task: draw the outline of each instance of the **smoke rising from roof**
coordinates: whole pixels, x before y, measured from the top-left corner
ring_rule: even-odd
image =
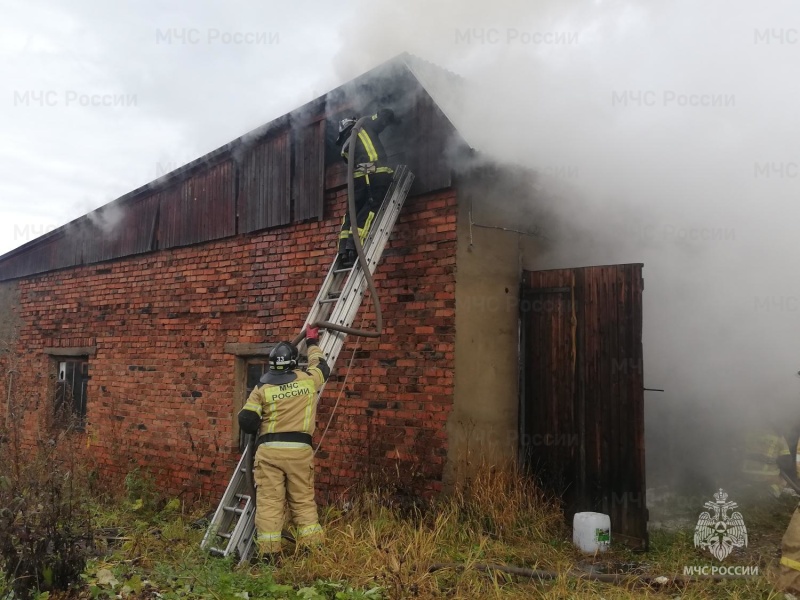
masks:
[[[91,222],[94,225],[102,231],[102,233],[108,235],[114,232],[117,226],[120,225],[125,215],[125,211],[116,203],[110,203],[99,209],[94,211],[88,212],[86,216]]]
[[[389,4],[360,3],[342,36],[344,45],[335,62],[343,81],[405,50],[464,76],[464,92],[446,100],[458,114],[449,115],[472,146],[493,158],[534,168],[558,183],[563,199],[554,208],[566,225],[555,248],[537,261],[540,269],[626,262],[645,263],[644,319],[645,384],[666,389],[664,394],[646,394],[648,467],[656,475],[666,459],[665,442],[669,438],[676,460],[713,472],[705,457],[712,446],[730,442],[737,427],[773,412],[800,421],[800,356],[797,343],[800,320],[800,280],[794,276],[800,247],[797,240],[800,125],[795,115],[800,95],[800,80],[795,76],[799,33],[787,23],[798,23],[800,7],[784,0],[758,5],[737,1],[647,3],[610,0],[523,3],[511,0],[433,3],[413,0]]]

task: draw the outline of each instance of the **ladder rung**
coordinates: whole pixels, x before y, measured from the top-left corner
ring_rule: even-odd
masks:
[[[240,515],[244,513],[243,509],[233,506],[227,506],[223,508],[225,509],[224,510],[229,512],[233,512]]]
[[[320,304],[326,304],[336,302],[340,299],[337,296],[336,298],[332,298],[324,299],[319,301]]]
[[[216,547],[212,547],[208,549],[210,553],[215,554],[221,556],[225,556],[225,551],[217,548]]]
[[[354,267],[350,267],[348,268],[334,269],[333,273],[335,274],[346,273],[350,272],[353,268]]]
[[[231,534],[229,533],[217,533],[218,536],[223,538],[225,539],[229,539],[231,538]]]

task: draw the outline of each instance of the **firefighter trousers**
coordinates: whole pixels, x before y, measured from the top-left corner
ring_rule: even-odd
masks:
[[[378,211],[391,184],[393,177],[393,173],[372,173],[354,178],[354,193],[357,216],[357,225],[361,242],[364,242],[369,232],[370,227]],[[348,250],[355,250],[355,244],[352,238],[348,204],[343,221],[339,239],[339,254],[343,254]]]
[[[323,531],[318,521],[317,508],[314,497],[314,475],[313,452],[310,445],[281,442],[272,442],[259,445],[256,452],[254,464],[254,476],[256,488],[256,505],[255,522],[257,533],[256,543],[260,554],[275,553],[281,550],[281,533],[284,524],[285,508],[287,501],[291,518],[297,528],[295,537],[299,545],[313,545],[321,543],[324,537]]]

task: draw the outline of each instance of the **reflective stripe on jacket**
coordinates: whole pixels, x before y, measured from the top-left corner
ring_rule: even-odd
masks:
[[[376,114],[362,124],[362,128],[355,141],[355,164],[358,165],[362,163],[374,163],[381,165],[385,162],[387,158],[385,150],[380,140],[379,135],[388,124],[385,117],[380,117]],[[347,163],[349,159],[347,149],[347,145],[341,152],[342,157]],[[393,172],[389,168],[387,172]]]

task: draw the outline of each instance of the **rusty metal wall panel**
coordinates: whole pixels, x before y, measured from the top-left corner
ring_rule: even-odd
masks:
[[[292,184],[292,192],[294,207],[294,221],[301,221],[309,219],[321,220],[323,216],[325,177],[324,163],[325,159],[325,120],[320,120],[294,129],[294,168]]]
[[[276,226],[288,224],[291,218],[290,189],[291,142],[289,129],[281,133],[255,145],[244,159],[241,171],[239,186],[240,191],[238,204],[239,222],[239,233],[245,233]]]
[[[12,252],[0,262],[0,280],[24,276],[63,268],[89,264],[148,251],[152,249],[153,230],[157,217],[159,201],[157,193],[149,196],[122,203],[111,203],[67,224],[52,234],[34,242],[29,246]]]
[[[290,114],[285,115],[179,169],[158,181],[133,191],[111,205],[124,213],[119,225],[112,228],[76,221],[57,233],[0,257],[0,280],[71,266],[107,260],[145,251],[197,243],[239,233],[245,233],[323,216],[323,190],[345,185],[346,171],[333,144],[335,123],[340,113],[370,114],[381,106],[392,106],[403,120],[401,126],[389,128],[381,137],[390,153],[389,164],[408,164],[416,176],[412,194],[419,194],[452,186],[451,172],[446,156],[455,129],[403,60],[378,68]],[[309,120],[324,117],[317,130],[311,125],[292,141],[289,122],[302,118],[301,129]],[[113,219],[111,206],[92,216]],[[323,145],[326,158],[319,159],[319,145]],[[371,106],[363,106],[363,98],[370,98]],[[292,156],[293,141],[298,151]],[[69,228],[77,226],[77,234]]]
[[[58,234],[49,236],[35,245],[22,249],[5,258],[0,264],[0,280],[10,279],[30,274],[40,273],[64,267],[75,263],[70,261],[74,261],[71,245],[64,232],[59,232]]]
[[[84,246],[91,241],[94,227],[88,218],[84,216],[69,223],[61,228],[10,253],[0,263],[0,280],[4,280],[84,264]]]
[[[82,263],[88,264],[125,256],[137,254],[153,250],[152,245],[159,207],[159,197],[155,193],[123,203],[113,202],[94,211],[87,215],[88,222],[85,227],[82,238]]]
[[[588,510],[609,513],[615,537],[634,546],[647,546],[647,514],[645,496],[643,378],[642,357],[642,264],[631,264],[525,273],[523,289],[523,392],[520,419],[523,458],[544,485],[564,498],[569,518],[576,512]]]
[[[233,164],[230,160],[200,171],[162,193],[158,227],[158,248],[167,248],[203,242],[230,236],[235,234],[235,177]]]

